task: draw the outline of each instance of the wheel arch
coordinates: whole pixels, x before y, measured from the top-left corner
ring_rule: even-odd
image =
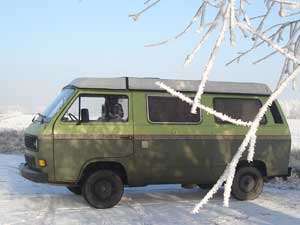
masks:
[[[245,167],[248,166],[257,168],[261,173],[263,177],[264,177],[268,176],[266,163],[264,161],[258,160],[254,160],[254,161],[250,163],[246,160],[242,160],[238,162],[237,168]]]
[[[98,160],[96,161],[91,161],[86,163],[82,168],[80,172],[79,176],[77,180],[77,183],[81,184],[85,179],[87,177],[94,172],[98,170],[104,169],[111,170],[119,175],[122,180],[124,184],[128,184],[128,180],[126,168],[125,167],[122,163],[114,161],[104,161]]]

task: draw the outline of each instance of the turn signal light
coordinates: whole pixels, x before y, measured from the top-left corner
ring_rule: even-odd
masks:
[[[38,160],[38,163],[40,167],[46,167],[47,163],[46,165],[46,160]]]

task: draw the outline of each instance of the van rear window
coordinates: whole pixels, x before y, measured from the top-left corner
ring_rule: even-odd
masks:
[[[201,119],[200,112],[200,110],[197,111],[197,114],[193,114],[189,111],[191,111],[191,105],[188,104],[175,97],[159,96],[148,96],[148,117],[151,122],[166,123],[199,123]]]
[[[214,109],[217,111],[227,115],[235,119],[240,119],[247,122],[248,121],[253,121],[258,112],[262,105],[260,101],[256,99],[251,99],[223,98],[215,98],[214,101]],[[230,122],[223,121],[215,116],[215,121],[220,124],[226,124]],[[265,116],[261,119],[261,124],[266,124],[267,120]]]

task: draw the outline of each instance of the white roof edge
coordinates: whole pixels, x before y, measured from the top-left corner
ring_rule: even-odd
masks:
[[[184,80],[164,79],[154,78],[118,77],[116,78],[79,78],[74,80],[68,85],[65,87],[74,87],[82,89],[100,89],[123,90],[138,90],[159,91],[163,91],[160,87],[155,84],[157,81],[162,82],[167,85],[178,91],[187,92],[197,92],[200,81],[196,80]],[[208,81],[204,92],[211,93],[219,93],[246,94],[271,95],[271,90],[266,84],[256,83],[228,82],[217,81]]]
[[[119,90],[127,89],[126,84],[126,79],[125,77],[122,77],[118,78],[78,78],[74,80],[66,86],[66,87],[70,86],[78,88],[87,89],[121,89]]]

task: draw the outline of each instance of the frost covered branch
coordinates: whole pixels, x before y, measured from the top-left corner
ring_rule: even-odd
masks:
[[[239,119],[235,119],[231,117],[220,112],[218,112],[211,108],[206,106],[199,103],[196,104],[197,108],[198,108],[205,111],[210,114],[211,114],[220,119],[223,121],[225,121],[239,126],[243,126],[250,127],[252,124],[252,122],[246,122]],[[194,101],[193,100],[182,93],[178,92],[170,87],[161,82],[156,82],[156,85],[165,90],[173,96],[177,97],[183,101],[191,105],[192,105]]]
[[[254,120],[251,126],[237,152],[231,161],[227,166],[224,172],[217,182],[213,187],[207,194],[200,202],[200,203],[195,206],[193,213],[198,213],[200,209],[203,205],[207,203],[209,199],[213,197],[213,196],[221,187],[225,181],[224,200],[224,206],[229,207],[229,201],[231,190],[232,185],[237,165],[239,161],[250,142],[250,150],[247,158],[249,162],[253,161],[255,143],[256,139],[256,133],[260,123],[264,115],[272,104],[282,92],[286,87],[288,83],[295,79],[300,72],[300,67],[298,67],[293,73],[284,80],[281,84],[272,94],[269,98],[264,104],[259,111]]]
[[[246,9],[248,5],[255,5],[256,1],[251,2],[247,0],[224,0],[212,1],[204,0],[200,5],[196,14],[192,17],[191,21],[185,29],[173,37],[147,46],[155,46],[165,44],[172,40],[178,39],[191,30],[194,24],[200,23],[196,33],[203,34],[199,39],[199,42],[188,56],[186,57],[185,64],[190,64],[194,59],[198,52],[211,36],[213,32],[220,28],[214,45],[210,52],[208,61],[201,76],[201,80],[194,100],[161,83],[156,84],[171,94],[192,105],[191,112],[196,113],[197,107],[223,120],[238,125],[247,126],[251,125],[237,151],[221,176],[214,186],[194,209],[193,212],[197,213],[203,205],[207,203],[225,182],[224,201],[224,206],[228,206],[233,181],[237,165],[243,153],[248,149],[248,153],[247,158],[248,162],[252,162],[254,156],[257,137],[256,133],[259,127],[261,120],[271,105],[287,86],[290,82],[294,81],[300,72],[300,9],[300,2],[292,0],[264,0],[265,12],[259,15],[250,15],[250,10]],[[283,69],[278,80],[278,84],[274,91],[260,109],[253,122],[245,122],[240,120],[236,120],[222,113],[201,104],[201,97],[204,92],[205,86],[215,62],[218,50],[220,49],[226,38],[226,34],[229,33],[230,41],[232,47],[237,45],[238,30],[246,38],[251,37],[250,42],[252,47],[241,53],[227,64],[228,65],[239,60],[254,51],[259,47],[266,46],[273,49],[270,53],[255,60],[254,63],[259,63],[269,58],[278,53],[282,55],[284,59]],[[206,12],[213,7],[215,14],[211,13],[209,18]],[[149,7],[137,14],[136,18],[153,6]],[[154,5],[160,1],[157,1],[152,4]],[[272,15],[272,21],[269,20]]]
[[[203,25],[205,15],[206,7],[208,3],[205,1],[204,1],[199,8],[196,13],[192,18],[188,25],[184,28],[184,30],[172,37],[165,40],[159,41],[161,42],[145,45],[145,47],[152,47],[156,46],[163,45],[173,40],[175,40],[179,38],[185,34],[191,29],[192,25],[198,21],[200,19],[201,22],[200,23],[202,27]]]
[[[160,0],[156,0],[156,1],[152,3],[147,6],[142,10],[139,12],[138,13],[129,15],[129,17],[130,17],[135,21],[137,21],[140,17],[143,14],[150,9],[156,5],[160,2]],[[143,3],[146,4],[146,5],[151,2],[151,0],[147,0],[147,1]]]
[[[215,61],[217,52],[219,49],[224,39],[226,31],[227,25],[227,21],[229,16],[230,8],[228,5],[225,15],[223,17],[223,23],[221,31],[212,51],[208,62],[202,75],[201,81],[196,95],[194,101],[191,111],[191,112],[195,114],[196,113],[197,103],[200,103],[201,101],[201,97],[204,92],[204,89],[210,73]]]

